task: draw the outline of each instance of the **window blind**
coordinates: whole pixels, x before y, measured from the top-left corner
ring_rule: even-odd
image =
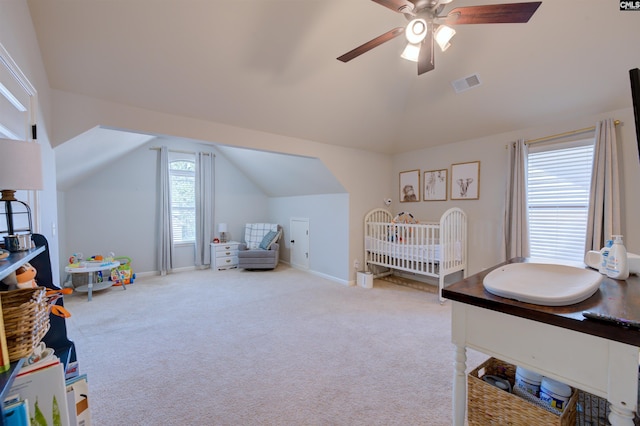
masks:
[[[173,242],[177,244],[195,241],[195,164],[191,161],[171,161],[170,166],[171,198],[171,206]]]
[[[534,257],[579,261],[583,260],[586,234],[593,155],[593,141],[591,140],[577,146],[573,145],[567,148],[540,148],[530,151],[528,158],[528,176],[527,181],[530,234],[530,255]]]

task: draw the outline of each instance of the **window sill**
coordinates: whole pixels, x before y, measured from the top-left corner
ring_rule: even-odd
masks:
[[[190,246],[194,246],[195,245],[195,241],[187,241],[185,242],[173,243],[173,246],[176,247]]]

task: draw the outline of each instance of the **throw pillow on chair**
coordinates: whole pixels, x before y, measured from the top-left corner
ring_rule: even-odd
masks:
[[[260,244],[259,243],[259,248],[265,250],[269,250],[272,244],[278,240],[281,232],[269,231],[263,238]]]

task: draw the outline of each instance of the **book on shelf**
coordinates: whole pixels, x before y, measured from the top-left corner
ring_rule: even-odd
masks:
[[[6,337],[4,322],[1,300],[2,296],[0,292],[0,373],[7,371],[10,367],[10,362]]]
[[[86,373],[68,380],[66,383],[68,408],[71,425],[91,426],[91,419],[89,405],[89,391]]]
[[[21,368],[15,377],[19,377],[30,373],[31,372],[43,369],[55,365],[60,364],[58,357],[54,360],[50,360],[46,362],[39,363],[27,365]]]
[[[70,425],[67,401],[66,385],[64,375],[64,368],[61,362],[41,369],[34,370],[22,375],[16,377],[8,394],[17,394],[20,398],[28,401],[29,412],[32,420],[32,424],[42,424],[68,426]]]
[[[9,426],[31,426],[29,411],[28,401],[24,399],[19,399],[12,402],[5,402],[4,411],[4,425]]]
[[[52,366],[60,363],[59,359],[51,349],[51,354],[45,357],[39,359],[38,361],[31,363],[31,357],[26,361],[18,372],[17,377],[27,374],[31,372]]]

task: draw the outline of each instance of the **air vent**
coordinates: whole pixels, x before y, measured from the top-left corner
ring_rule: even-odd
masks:
[[[473,75],[456,80],[451,83],[456,93],[460,93],[467,90],[480,85],[481,83],[480,79],[478,74],[473,74]]]

